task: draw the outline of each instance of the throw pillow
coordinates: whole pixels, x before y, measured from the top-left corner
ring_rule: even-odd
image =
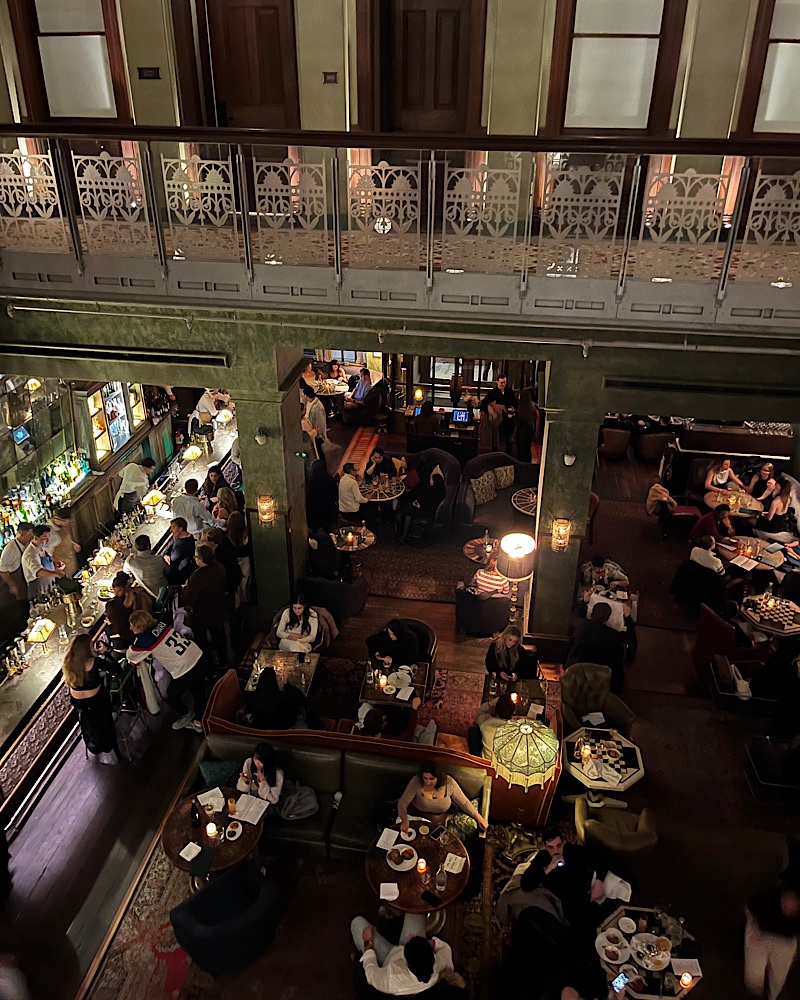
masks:
[[[478,828],[476,820],[465,813],[459,811],[450,818],[450,827],[454,829],[462,840],[474,836]],[[479,799],[476,798],[470,802],[479,811]]]
[[[496,496],[496,479],[493,470],[490,470],[477,479],[471,479],[470,481],[474,492],[476,505],[480,505],[492,501]]]
[[[203,782],[207,788],[221,787],[225,786],[235,787],[244,761],[228,760],[209,760],[200,761],[199,768]]]
[[[509,466],[499,467],[494,469],[497,488],[498,490],[507,488],[513,485],[514,481],[514,467],[510,464]]]

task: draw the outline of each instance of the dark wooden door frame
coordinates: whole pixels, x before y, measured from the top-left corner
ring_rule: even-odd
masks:
[[[798,141],[797,133],[754,133],[754,126],[762,89],[770,38],[771,26],[774,12],[775,0],[761,0],[756,15],[753,34],[736,127],[732,134],[736,138],[749,138],[763,136],[782,136],[790,140]]]
[[[127,76],[115,0],[101,0],[112,85],[117,111],[116,118],[52,118],[49,111],[45,85],[37,41],[38,33],[38,23],[33,0],[9,0],[9,10],[26,109],[23,121],[38,122],[58,121],[65,122],[116,122],[120,124],[129,124],[133,122],[127,85]]]
[[[377,47],[376,42],[378,0],[356,0],[356,68],[358,124],[353,131],[381,131],[377,128],[376,115],[378,77],[376,70]],[[471,0],[468,88],[466,116],[466,135],[481,135],[486,131],[481,122],[486,34],[487,0]]]
[[[563,124],[565,115],[571,58],[571,41],[575,18],[576,0],[558,0],[555,23],[545,125],[540,131],[544,135],[579,134],[637,134],[659,136],[671,135],[670,120],[687,12],[688,0],[665,0],[662,18],[661,37],[654,75],[652,94],[647,129],[565,129]]]

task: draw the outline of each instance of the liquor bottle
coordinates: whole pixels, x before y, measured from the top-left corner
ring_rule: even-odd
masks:
[[[200,825],[200,814],[198,806],[196,800],[193,799],[191,809],[191,824],[192,828],[197,829]]]

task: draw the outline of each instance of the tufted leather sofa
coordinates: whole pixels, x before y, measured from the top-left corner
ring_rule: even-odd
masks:
[[[561,677],[561,691],[562,711],[567,732],[574,732],[584,724],[581,719],[590,712],[602,712],[608,724],[615,728],[624,735],[628,735],[632,723],[636,717],[634,712],[618,697],[610,691],[611,671],[609,667],[591,663],[575,663],[568,668]]]
[[[503,452],[490,452],[478,456],[467,463],[463,471],[462,479],[455,506],[455,522],[460,525],[476,524],[491,529],[501,524],[508,524],[516,512],[511,504],[511,496],[515,491],[525,487],[537,487],[539,480],[539,465],[516,460]],[[479,506],[476,503],[475,494],[470,481],[479,478],[487,471],[511,465],[514,469],[514,481],[512,486],[498,491],[495,499]],[[531,524],[533,528],[533,519],[529,518]]]

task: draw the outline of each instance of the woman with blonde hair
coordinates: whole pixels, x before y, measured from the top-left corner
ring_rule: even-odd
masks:
[[[88,751],[98,756],[102,764],[115,764],[122,758],[117,741],[116,730],[108,694],[101,673],[115,673],[118,666],[111,660],[95,655],[88,634],[78,634],[72,638],[67,648],[62,666],[62,677],[69,691],[70,702],[77,713],[82,736]]]
[[[746,489],[747,493],[751,495],[754,499],[766,504],[778,493],[778,487],[773,464],[766,460],[755,473]]]
[[[538,662],[535,652],[522,645],[522,631],[515,625],[508,625],[494,640],[487,651],[485,662],[487,672],[500,676],[503,680],[532,679],[537,678]]]
[[[745,489],[744,485],[739,477],[733,472],[730,459],[726,457],[722,457],[717,461],[711,464],[708,470],[705,481],[705,489],[709,491],[717,489],[730,489],[737,488],[741,490]]]
[[[239,509],[235,494],[229,486],[224,486],[217,489],[216,500],[212,510],[212,516],[216,519],[222,521],[227,521],[232,514],[237,513]]]

